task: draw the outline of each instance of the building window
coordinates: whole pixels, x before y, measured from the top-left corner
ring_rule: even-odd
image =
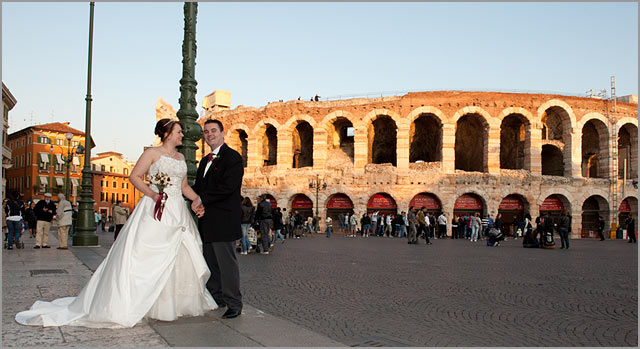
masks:
[[[126,183],[126,189],[129,189],[129,185],[128,184],[130,183]]]
[[[129,171],[126,167],[123,171],[123,172],[124,175],[128,175],[129,173]]]
[[[25,188],[28,188],[26,189],[30,188],[31,184],[31,176],[27,176],[27,179],[25,184]]]
[[[28,136],[27,140],[27,144],[32,144],[32,140],[31,136]]]
[[[113,188],[117,188],[117,182],[114,181],[112,182]]]
[[[104,194],[102,191],[100,194],[100,201],[104,201]]]
[[[105,170],[105,165],[101,165],[101,171],[104,172]]]
[[[122,189],[126,188],[125,187],[125,183],[122,183]]]
[[[27,165],[31,165],[32,164],[31,157],[31,153],[29,153],[31,152],[27,153]]]

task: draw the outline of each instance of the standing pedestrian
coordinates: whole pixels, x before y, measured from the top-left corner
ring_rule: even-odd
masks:
[[[363,215],[363,237],[369,237],[371,229],[371,218],[366,211]]]
[[[37,220],[37,228],[36,239],[34,249],[44,248],[50,248],[48,245],[48,235],[56,208],[55,204],[51,200],[51,193],[45,193],[44,195],[45,199],[39,201],[36,205],[34,210],[36,214]]]
[[[98,211],[94,210],[94,220],[95,222],[96,230],[98,229],[101,218],[101,215],[96,212]]]
[[[600,241],[604,241],[605,240],[603,232],[604,231],[605,223],[602,216],[598,216],[599,221],[598,222],[598,229],[597,227],[599,238],[600,236]]]
[[[248,197],[243,197],[241,205],[241,227],[242,231],[241,246],[241,255],[247,255],[250,247],[250,243],[248,237],[248,231],[252,224],[253,224],[255,212],[250,198]]]
[[[350,212],[347,212],[344,217],[344,222],[343,222],[345,226],[345,231],[343,235],[345,237],[350,237]]]
[[[350,217],[350,236],[355,238],[356,236],[357,225],[358,223],[358,219],[355,213],[353,213]]]
[[[34,210],[36,205],[35,203],[31,202],[25,211],[25,219],[28,225],[28,227],[30,231],[30,238],[35,238],[36,236],[36,232],[37,218]]]
[[[106,214],[104,211],[101,215],[101,227],[102,231],[106,231],[106,228],[105,230],[107,219]]]
[[[67,249],[68,233],[72,223],[72,211],[71,203],[65,199],[65,195],[62,193],[58,193],[58,204],[56,213],[56,217],[58,228],[58,233],[59,247],[56,249]]]
[[[269,254],[270,244],[270,230],[273,224],[272,215],[272,208],[270,203],[267,199],[267,195],[261,195],[260,197],[261,201],[258,205],[256,212],[256,220],[259,221],[262,246],[261,254]]]
[[[558,221],[557,226],[557,230],[560,236],[561,240],[561,249],[569,249],[569,238],[568,238],[570,222],[567,211],[563,211]]]
[[[126,222],[127,218],[127,213],[126,209],[122,206],[122,202],[118,200],[113,208],[113,212],[114,220],[115,225],[114,240],[117,239],[118,236],[123,226]]]
[[[418,212],[417,217],[417,221],[419,225],[418,234],[419,235],[423,235],[426,241],[426,244],[430,245],[431,243],[429,238],[428,225],[428,219],[426,215],[425,216],[426,208],[423,206]]]
[[[626,228],[627,230],[627,234],[629,239],[629,243],[637,243],[637,240],[635,234],[636,226],[635,220],[632,215],[633,214],[629,213],[627,218],[625,221]]]
[[[371,232],[373,232],[374,236],[377,235],[377,225],[378,211],[374,211],[371,216]]]
[[[441,239],[446,238],[447,234],[446,235],[447,227],[447,220],[446,215],[444,212],[438,217],[437,221],[439,228],[438,234]]]
[[[417,235],[417,227],[416,227],[418,223],[414,207],[410,206],[407,215],[407,220],[409,224],[408,229],[408,244],[418,244]]]
[[[386,237],[390,237],[392,233],[393,228],[392,225],[392,219],[391,214],[386,214],[385,217],[385,228],[386,226],[385,233]]]
[[[482,223],[478,212],[476,212],[471,218],[471,236],[470,241],[473,242],[477,242],[478,238],[479,231],[481,228]]]
[[[19,200],[19,194],[16,190],[10,194],[8,199],[4,208],[5,212],[6,222],[8,230],[8,250],[13,250],[13,243],[18,244],[20,241],[20,235],[22,230],[23,224],[23,217],[21,209],[23,205],[23,202]]]

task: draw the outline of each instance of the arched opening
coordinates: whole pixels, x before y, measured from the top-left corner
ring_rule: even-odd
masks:
[[[454,204],[454,217],[460,216],[463,217],[469,217],[475,215],[477,212],[482,218],[486,213],[486,206],[483,199],[479,195],[472,193],[466,193],[457,198]]]
[[[245,167],[247,166],[248,154],[247,156],[248,143],[247,139],[248,137],[247,133],[241,129],[237,129],[232,131],[227,142],[230,147],[238,152],[242,156],[243,162],[243,166]]]
[[[346,213],[353,214],[354,210],[354,206],[352,200],[346,195],[341,193],[337,193],[330,197],[327,203],[327,216],[331,217],[333,224],[333,228],[337,230],[339,226],[342,227],[345,220]]]
[[[371,215],[372,213],[377,211],[381,214],[397,214],[397,207],[396,202],[389,194],[385,193],[378,193],[371,196],[367,204],[367,212]]]
[[[563,172],[558,176],[571,176],[571,134],[572,130],[570,117],[567,111],[560,107],[555,106],[547,109],[543,115],[541,120],[542,124],[542,143],[544,149],[544,145],[553,145],[562,151]]]
[[[409,206],[413,206],[416,209],[420,209],[425,206],[426,211],[434,215],[439,216],[442,212],[442,207],[440,199],[435,195],[427,192],[423,192],[416,195],[411,199]]]
[[[442,161],[442,122],[433,114],[421,114],[411,125],[409,137],[410,147],[409,161],[413,163],[416,162],[435,162]]]
[[[637,198],[633,197],[628,197],[622,200],[618,209],[618,226],[622,230],[626,230],[625,221],[630,213],[637,223],[638,217],[638,202]],[[622,234],[617,234],[616,237],[618,239],[622,239],[626,238],[626,231]],[[637,235],[637,228],[636,233]]]
[[[456,123],[455,142],[455,170],[485,172],[487,168],[488,125],[481,115],[477,114],[468,114],[461,117]]]
[[[542,175],[559,176],[564,176],[564,163],[562,151],[554,145],[547,144],[542,146],[541,158],[542,166]]]
[[[369,163],[374,164],[379,164],[390,163],[394,166],[396,166],[396,161],[397,127],[394,120],[388,116],[384,115],[378,117],[372,122],[368,128],[369,150]]]
[[[597,233],[599,221],[599,216],[601,216],[605,223],[605,230],[609,225],[609,205],[606,199],[598,195],[593,195],[585,200],[582,206],[582,223],[581,238],[595,238],[599,237]]]
[[[571,209],[570,204],[567,198],[562,195],[558,194],[552,194],[545,199],[539,208],[540,215],[542,216],[546,213],[549,213],[550,217],[552,217],[553,221],[556,223],[563,210],[567,210],[571,216]]]
[[[264,162],[264,166],[271,166],[277,164],[277,131],[275,127],[269,124],[266,128],[265,133],[262,144],[262,155]]]
[[[302,215],[304,222],[309,217],[314,217],[313,210],[313,203],[310,198],[303,194],[297,194],[292,197],[291,202],[291,208],[293,212],[297,211]]]
[[[313,166],[313,129],[309,123],[305,121],[298,121],[297,124],[292,133],[293,138],[292,145],[293,162],[292,167],[297,168]]]
[[[638,130],[637,126],[627,123],[621,127],[618,133],[618,178],[623,179],[626,170],[626,179],[638,179],[638,173]]]
[[[589,120],[584,126],[582,130],[582,176],[586,178],[607,178],[609,169],[608,162],[609,158],[608,149],[608,131],[606,126],[601,120]]]
[[[518,229],[522,229],[522,235],[524,235],[524,215],[529,211],[528,202],[524,197],[518,194],[512,194],[503,198],[499,205],[498,212],[501,216],[502,227],[501,232],[514,237]]]
[[[525,117],[519,114],[511,114],[502,120],[501,124],[500,139],[500,169],[525,169],[525,150],[529,148],[528,135],[529,122]]]
[[[328,148],[327,156],[328,162],[327,164],[334,163],[339,166],[343,166],[345,162],[350,162],[352,165],[354,161],[354,128],[352,123],[347,118],[339,117],[334,120],[329,128],[327,144]]]

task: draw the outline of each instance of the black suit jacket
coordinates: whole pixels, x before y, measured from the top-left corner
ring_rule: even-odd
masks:
[[[205,215],[199,219],[199,230],[203,242],[223,242],[234,241],[241,238],[241,187],[244,170],[242,158],[238,152],[223,144],[218,153],[219,158],[212,163],[203,179],[203,175],[208,161],[207,157],[201,159],[193,189],[200,197],[205,207]]]

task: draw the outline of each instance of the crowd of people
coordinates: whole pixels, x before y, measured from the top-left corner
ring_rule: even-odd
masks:
[[[63,193],[57,194],[58,202],[53,202],[51,193],[44,193],[44,199],[36,202],[22,200],[22,195],[15,190],[3,201],[4,215],[4,227],[6,248],[10,250],[21,246],[20,241],[23,236],[35,239],[34,249],[50,248],[48,241],[48,233],[53,223],[57,226],[59,245],[57,249],[68,249],[67,239],[74,236],[78,214],[77,204],[68,201]],[[112,226],[115,233],[114,240],[129,216],[127,211],[119,200],[112,208],[113,216],[108,216],[104,213],[99,213],[94,210],[96,228],[106,233],[109,229],[108,223]]]

